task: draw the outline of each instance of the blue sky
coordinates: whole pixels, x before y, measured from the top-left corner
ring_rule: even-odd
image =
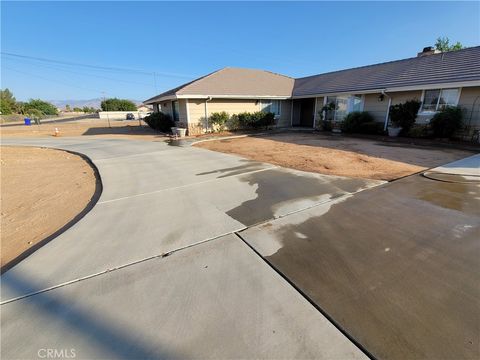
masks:
[[[1,2],[1,51],[5,52],[66,62],[138,70],[138,72],[120,70],[102,69],[2,56],[1,71],[1,86],[10,88],[19,101],[31,98],[56,99],[84,99],[97,98],[103,95],[142,100],[192,79],[226,66],[258,68],[298,77],[415,56],[424,46],[433,45],[437,36],[447,36],[453,41],[460,41],[466,46],[480,45],[480,6],[478,2],[270,2],[176,2]]]

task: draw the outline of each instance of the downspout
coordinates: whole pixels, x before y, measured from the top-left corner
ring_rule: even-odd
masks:
[[[389,117],[389,113],[392,100],[391,96],[387,94],[385,90],[382,90],[382,95],[387,96],[388,98],[387,112],[386,115],[384,123],[384,131],[386,131],[388,126]]]
[[[212,100],[212,97],[208,97],[205,101],[205,113],[206,127],[206,131],[207,133],[209,129],[208,114],[208,107],[207,103]]]

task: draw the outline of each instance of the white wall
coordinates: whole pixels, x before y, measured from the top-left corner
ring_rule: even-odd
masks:
[[[130,113],[134,114],[135,118],[136,119],[147,116],[150,112],[128,111],[107,111],[109,112],[101,111],[103,112],[99,112],[99,118],[102,119],[119,120],[126,120],[126,115]]]

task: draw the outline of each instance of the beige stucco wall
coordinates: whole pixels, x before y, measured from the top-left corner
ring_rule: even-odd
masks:
[[[207,107],[208,117],[211,113],[224,111],[231,115],[246,112],[255,112],[260,110],[260,102],[254,99],[251,100],[247,99],[213,99],[207,102]],[[189,121],[189,129],[193,131],[193,127],[205,129],[206,128],[205,117],[205,99],[188,99]],[[277,123],[279,127],[290,127],[291,104],[290,100],[280,101],[280,116]]]
[[[364,111],[368,112],[373,116],[375,120],[384,123],[388,108],[388,98],[389,97],[385,96],[383,101],[379,101],[378,99],[381,93],[376,93],[372,94],[365,94],[364,101]],[[388,94],[391,98],[391,104],[393,105],[405,102],[414,99],[421,100],[422,91],[406,91],[402,92],[392,92]]]
[[[470,126],[476,129],[480,127],[480,87],[464,87],[461,91],[458,105],[464,109],[464,122],[466,126]]]

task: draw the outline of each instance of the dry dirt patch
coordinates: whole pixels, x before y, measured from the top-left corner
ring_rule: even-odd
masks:
[[[350,138],[341,136],[334,137],[316,134],[286,133],[260,137],[251,137],[203,142],[194,145],[203,148],[226,153],[237,154],[246,158],[300,170],[325,174],[383,180],[391,180],[414,173],[471,155],[470,152],[459,150],[422,148],[407,144],[387,143],[371,140]]]
[[[2,267],[25,251],[61,228],[73,219],[86,208],[95,193],[96,187],[96,179],[94,171],[90,165],[79,156],[59,150],[25,147],[7,147],[1,146],[1,153],[1,252],[1,263]]]
[[[32,124],[31,126],[19,125],[5,125],[0,128],[1,136],[5,138],[12,137],[18,138],[43,137],[52,137],[55,133],[55,127],[59,130],[59,137],[82,136],[90,136],[116,138],[127,138],[139,140],[164,140],[165,136],[154,131],[144,124],[140,126],[138,120],[125,121],[111,120],[109,126],[107,120],[101,119],[84,119],[64,122],[46,122],[39,125]]]

